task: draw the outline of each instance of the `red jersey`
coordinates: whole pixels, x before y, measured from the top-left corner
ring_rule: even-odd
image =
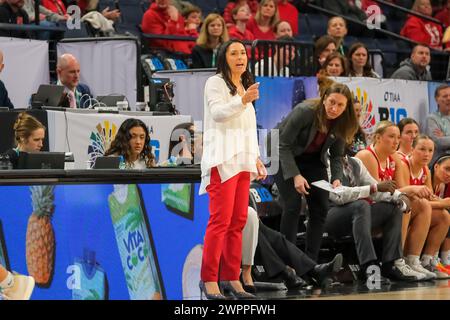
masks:
[[[367,146],[367,150],[373,154],[377,161],[378,165],[378,174],[380,181],[383,181],[394,180],[395,172],[395,162],[394,160],[390,155],[386,160],[385,168],[383,169],[380,162],[378,157],[372,145]]]
[[[436,186],[434,191],[436,196],[437,196],[443,199],[446,198],[450,197],[450,189],[449,184],[446,184],[442,183]]]
[[[416,177],[415,178],[412,172],[411,159],[408,155],[407,157],[402,158],[402,160],[408,167],[409,172],[410,172],[409,176],[409,181],[410,185],[417,185],[415,186],[425,185],[427,178],[427,172],[426,167],[421,168],[421,170],[418,176]]]

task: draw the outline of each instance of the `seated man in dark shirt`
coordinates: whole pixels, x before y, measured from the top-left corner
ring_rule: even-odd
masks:
[[[7,107],[10,109],[14,108],[14,107],[10,100],[8,96],[8,92],[3,82],[0,79],[0,107]],[[3,60],[3,53],[0,49],[0,73],[1,73],[4,67]]]
[[[24,0],[5,0],[5,2],[0,5],[0,23],[5,23],[21,25],[25,24],[29,24],[29,18],[26,12],[22,9],[24,5]],[[0,36],[6,37],[29,38],[29,33],[25,31],[4,30],[0,30]]]

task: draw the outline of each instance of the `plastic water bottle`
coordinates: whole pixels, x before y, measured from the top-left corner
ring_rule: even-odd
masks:
[[[120,158],[119,169],[126,169],[126,165],[124,157],[121,155]]]

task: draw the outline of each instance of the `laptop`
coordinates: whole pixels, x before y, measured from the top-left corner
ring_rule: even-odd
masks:
[[[104,96],[97,96],[96,99],[98,102],[98,103],[103,105],[104,104],[108,107],[116,107],[118,101],[125,101],[125,96],[123,95],[106,95]]]
[[[94,169],[119,169],[120,161],[120,157],[118,156],[101,156],[97,157],[94,165]]]
[[[46,106],[56,107],[60,105],[63,96],[64,90],[64,86],[60,85],[50,85],[44,84],[39,86],[37,93],[33,95],[31,103],[33,107],[37,107]]]
[[[18,169],[64,169],[65,163],[65,152],[36,152],[34,153],[20,152],[18,162]]]

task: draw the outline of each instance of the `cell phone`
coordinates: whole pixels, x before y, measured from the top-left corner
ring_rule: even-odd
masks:
[[[114,3],[115,10],[116,9],[120,11],[119,0],[115,0]]]

